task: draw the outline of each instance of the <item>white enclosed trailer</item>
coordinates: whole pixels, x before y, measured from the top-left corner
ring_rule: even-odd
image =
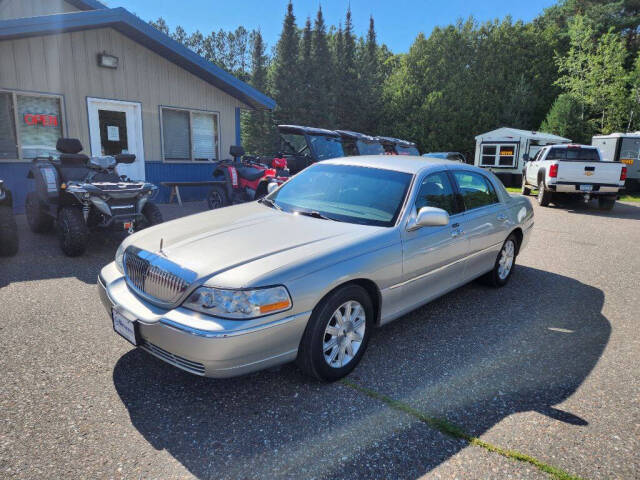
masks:
[[[545,145],[570,143],[570,139],[543,132],[531,131],[506,127],[502,127],[495,130],[475,136],[476,144],[474,165],[483,168],[487,168],[497,175],[506,186],[519,186],[522,180],[522,175],[525,159],[532,158]]]
[[[604,161],[620,162],[626,165],[627,169],[627,176],[625,186],[626,190],[635,191],[640,189],[640,131],[631,133],[614,133],[607,135],[597,135],[592,137],[592,145],[599,148]]]

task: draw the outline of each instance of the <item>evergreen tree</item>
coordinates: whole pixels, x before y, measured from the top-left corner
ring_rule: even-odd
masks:
[[[310,91],[311,85],[311,79],[313,74],[312,53],[312,30],[310,18],[307,18],[303,32],[300,47],[300,84],[302,95],[300,99],[300,117],[295,121],[305,125],[311,124],[316,125],[313,119],[312,110],[315,103]]]
[[[357,130],[361,127],[359,121],[362,118],[360,108],[358,82],[358,77],[356,67],[356,47],[350,6],[346,14],[344,30],[342,32],[342,48],[341,56],[338,56],[337,60],[339,84],[336,93],[336,124],[338,128]]]
[[[360,123],[362,130],[368,133],[375,134],[378,124],[381,108],[381,80],[379,59],[374,20],[371,15],[366,40],[361,49],[360,75],[361,99],[361,107],[362,117]]]
[[[569,94],[560,94],[553,104],[545,119],[540,126],[540,131],[556,134],[578,143],[589,143],[591,135],[587,122],[581,119],[581,104]]]
[[[314,125],[326,128],[330,128],[333,123],[332,118],[330,113],[332,101],[330,95],[332,78],[334,74],[327,37],[326,27],[323,16],[321,6],[318,10],[314,25],[312,37],[310,86],[308,94],[312,102],[311,113]]]
[[[278,42],[272,72],[271,83],[273,87],[272,94],[277,103],[274,114],[278,123],[294,123],[299,122],[301,112],[300,103],[301,96],[299,58],[298,54],[299,46],[299,34],[296,26],[292,3],[289,2],[283,24],[283,28]]]

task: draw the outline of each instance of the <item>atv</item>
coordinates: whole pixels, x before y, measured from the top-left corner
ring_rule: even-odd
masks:
[[[4,182],[0,179],[0,256],[11,256],[16,254],[18,250],[18,241],[17,226],[13,212],[13,204],[11,192],[4,186]]]
[[[90,229],[96,229],[132,232],[163,222],[159,207],[150,200],[157,191],[157,187],[149,183],[131,180],[116,173],[117,164],[129,164],[135,162],[135,155],[123,154],[111,156],[89,157],[81,153],[82,145],[78,139],[60,137],[56,146],[59,156],[34,158],[27,177],[34,179],[35,191],[29,192],[26,201],[26,212],[28,223],[32,231],[39,233],[50,231],[56,224],[61,248],[67,256],[77,256],[83,254],[87,248]]]
[[[385,151],[384,147],[376,137],[374,137],[360,133],[346,130],[335,130],[341,136],[344,153],[349,156],[374,155],[384,155]]]
[[[385,154],[390,155],[421,156],[415,143],[391,137],[380,136],[375,138],[383,145],[385,150]]]
[[[268,193],[268,186],[271,182],[278,186],[288,180],[289,176],[286,159],[279,155],[272,159],[271,168],[261,162],[259,157],[245,156],[243,146],[231,146],[230,151],[233,160],[224,160],[217,163],[213,173],[215,184],[207,196],[207,201],[210,209],[221,208],[225,206],[260,199]]]
[[[286,159],[289,170],[292,175],[296,174],[308,166],[318,161],[345,156],[340,135],[334,131],[317,128],[292,125],[278,125],[278,130],[280,137],[280,150]]]

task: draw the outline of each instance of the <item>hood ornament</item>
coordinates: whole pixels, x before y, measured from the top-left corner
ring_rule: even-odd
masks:
[[[160,245],[159,252],[162,256],[167,257],[167,256],[163,250],[163,238],[161,237],[160,241]]]

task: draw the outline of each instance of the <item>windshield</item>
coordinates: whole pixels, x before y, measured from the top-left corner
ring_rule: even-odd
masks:
[[[309,137],[312,148],[318,160],[322,160],[342,157],[344,156],[344,152],[340,138],[321,135],[310,135]]]
[[[545,160],[575,161],[599,161],[600,159],[597,149],[593,148],[570,147],[560,148],[555,147],[551,148]]]
[[[410,174],[396,171],[356,166],[315,164],[293,177],[280,188],[267,197],[279,208],[289,212],[313,212],[333,220],[359,224],[390,227],[394,225],[399,214],[412,177]]]
[[[370,142],[359,140],[357,142],[358,151],[360,155],[381,155],[385,153],[383,146],[378,142]]]
[[[419,153],[416,147],[412,146],[406,146],[396,145],[396,150],[399,155],[419,156]]]

